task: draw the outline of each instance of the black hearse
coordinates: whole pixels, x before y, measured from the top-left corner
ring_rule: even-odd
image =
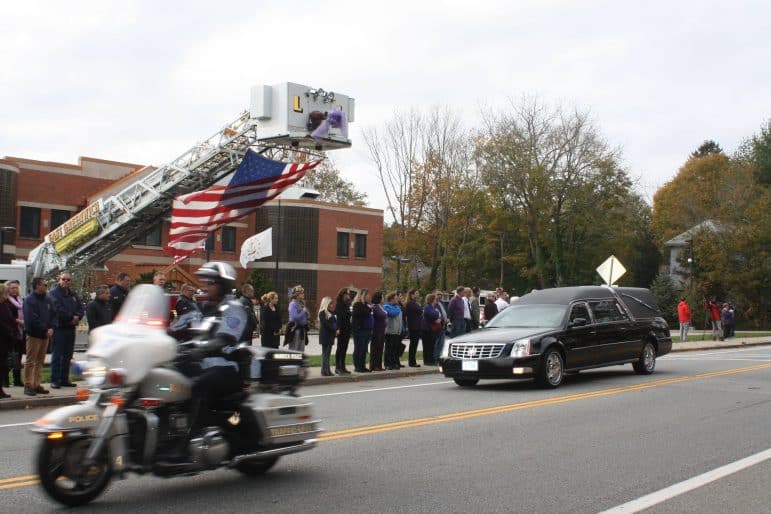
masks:
[[[461,386],[473,386],[481,379],[514,379],[532,377],[543,387],[552,388],[559,386],[566,373],[592,368],[631,363],[636,373],[649,374],[655,370],[656,357],[668,353],[672,346],[668,324],[662,317],[651,290],[639,288],[596,286],[581,286],[541,290],[522,296],[478,330],[446,341],[440,361],[441,371]]]

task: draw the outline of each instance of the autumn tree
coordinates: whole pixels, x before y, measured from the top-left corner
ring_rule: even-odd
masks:
[[[446,289],[448,260],[457,260],[467,246],[462,242],[467,226],[458,214],[459,210],[468,208],[469,198],[459,195],[476,187],[473,177],[472,148],[468,133],[462,126],[459,116],[448,108],[435,107],[424,114],[414,109],[407,114],[398,113],[380,130],[374,128],[365,131],[364,136],[372,161],[375,165],[386,197],[387,207],[399,236],[393,245],[394,255],[408,260],[413,266],[418,262],[431,263],[431,283]],[[454,256],[448,253],[452,239],[460,237],[461,243],[453,247]],[[457,231],[448,229],[458,224]]]
[[[758,135],[751,137],[732,158],[721,153],[689,158],[671,181],[658,190],[654,196],[652,226],[659,244],[708,220],[714,220],[713,228],[693,232],[689,237],[693,271],[690,288],[699,296],[717,295],[721,298],[735,302],[739,319],[760,326],[769,324],[769,291],[771,287],[768,270],[771,244],[771,194],[759,170],[764,160],[769,127],[763,127]]]
[[[729,211],[733,211],[735,207],[730,204],[737,200],[741,206],[744,185],[737,183],[736,176],[726,155],[713,153],[702,157],[691,157],[680,169],[675,177],[654,193],[652,226],[660,244],[708,219],[723,219]]]
[[[386,210],[394,224],[398,234],[393,243],[393,250],[396,255],[404,256],[413,255],[417,249],[411,246],[411,239],[407,236],[416,231],[423,216],[427,191],[425,175],[422,171],[425,152],[423,136],[425,123],[422,114],[416,110],[412,110],[407,113],[398,113],[380,129],[372,127],[365,129],[363,135],[371,160],[376,167],[386,200]],[[400,275],[397,280],[401,281]]]

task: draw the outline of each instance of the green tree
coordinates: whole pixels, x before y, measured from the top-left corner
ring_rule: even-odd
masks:
[[[341,177],[340,172],[334,163],[327,158],[313,170],[304,177],[303,182],[303,186],[317,190],[320,194],[319,200],[345,205],[366,206],[367,195],[357,190],[352,182],[348,181]]]
[[[656,298],[659,308],[663,316],[668,322],[673,323],[677,322],[677,305],[680,294],[676,285],[668,273],[659,273],[656,277],[650,287],[652,292]]]
[[[719,154],[724,153],[722,149],[715,141],[711,140],[705,140],[697,149],[697,150],[691,153],[690,158],[698,158],[703,157],[714,154]]]
[[[771,118],[765,124],[761,126],[760,132],[743,141],[738,150],[735,158],[756,167],[755,178],[756,183],[765,186],[771,185]]]
[[[251,284],[254,288],[256,298],[259,299],[266,293],[274,290],[273,284],[262,270],[254,269],[249,275],[245,281],[245,283]]]
[[[529,269],[522,270],[535,280],[535,287],[559,286],[574,282],[579,260],[575,252],[587,243],[594,244],[597,235],[591,225],[597,218],[597,213],[616,206],[631,184],[627,175],[620,165],[619,152],[609,147],[588,114],[577,109],[551,108],[537,100],[524,98],[519,104],[512,103],[510,112],[485,114],[484,125],[477,146],[477,157],[483,181],[495,195],[496,204],[516,218],[525,230],[530,257]],[[586,268],[586,259],[582,259],[582,269]]]

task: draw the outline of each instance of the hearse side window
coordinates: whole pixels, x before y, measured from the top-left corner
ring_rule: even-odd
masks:
[[[569,321],[573,321],[577,318],[582,318],[586,320],[587,324],[592,322],[587,306],[583,303],[573,304],[571,311]]]
[[[589,302],[594,318],[597,323],[601,323],[626,320],[626,316],[618,303],[612,299],[606,299],[608,300],[593,301]]]

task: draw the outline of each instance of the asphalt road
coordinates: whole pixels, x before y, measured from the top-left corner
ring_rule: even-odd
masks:
[[[643,508],[656,513],[704,512],[771,513],[771,346],[675,354],[659,359],[656,374],[639,377],[628,366],[585,372],[568,378],[560,389],[548,391],[535,388],[530,382],[483,382],[475,388],[463,389],[437,374],[405,379],[306,387],[302,394],[312,398],[327,430],[316,450],[283,458],[273,470],[259,479],[246,479],[231,471],[208,472],[194,477],[167,480],[150,477],[133,477],[115,483],[84,512],[185,512],[200,508],[215,512],[580,512],[636,512]],[[47,512],[59,509],[39,491],[31,474],[36,438],[25,426],[45,411],[6,411],[0,420],[0,509],[4,512]]]

